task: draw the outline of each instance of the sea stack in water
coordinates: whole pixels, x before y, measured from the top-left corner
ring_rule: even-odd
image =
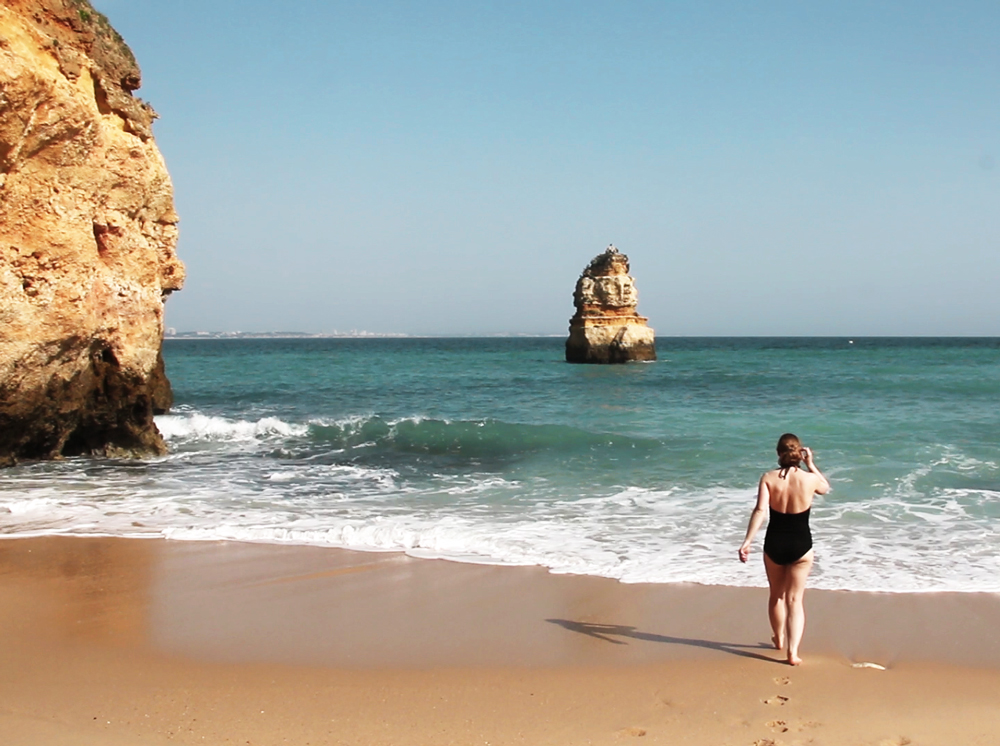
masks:
[[[81,454],[130,455],[156,454],[166,450],[152,417],[169,406],[171,396],[161,357],[164,298],[183,284],[184,270],[175,253],[177,232],[171,182],[151,133],[152,109],[131,94],[140,84],[140,70],[124,41],[86,0],[5,0],[0,9],[0,379],[0,462]]]
[[[570,321],[570,333],[566,345],[566,361],[573,363],[622,363],[635,360],[644,361],[656,359],[654,331],[647,324],[648,319],[636,314],[638,296],[633,279],[629,274],[629,259],[612,245],[591,261],[578,280],[574,294],[575,315]]]

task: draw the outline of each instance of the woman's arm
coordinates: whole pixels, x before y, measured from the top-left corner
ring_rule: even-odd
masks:
[[[803,451],[805,455],[805,462],[807,467],[811,473],[818,477],[818,485],[814,488],[814,492],[818,494],[825,494],[829,492],[831,487],[827,479],[818,468],[815,464],[813,458],[813,454],[810,448],[803,447]]]
[[[759,483],[757,501],[750,518],[745,538],[742,545],[738,550],[740,561],[745,563],[748,561],[750,546],[755,535],[761,526],[767,513],[769,505],[769,490],[762,475]]]

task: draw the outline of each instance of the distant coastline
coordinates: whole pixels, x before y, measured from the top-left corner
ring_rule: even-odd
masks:
[[[181,331],[169,330],[164,333],[164,340],[183,340],[200,339],[207,340],[230,339],[439,339],[542,338],[564,338],[567,333],[537,333],[521,332],[448,334],[440,333],[416,334],[397,332],[373,332],[361,330],[321,332],[315,333],[291,331],[261,332],[221,331]],[[966,342],[973,341],[1000,340],[1000,335],[840,335],[707,335],[666,334],[657,335],[657,339],[694,340],[842,340],[849,344],[857,342],[876,342],[888,340],[927,341],[953,340]]]
[[[164,339],[188,340],[193,339],[206,340],[229,339],[375,339],[397,339],[401,338],[416,339],[459,338],[548,338],[565,337],[564,333],[549,334],[537,333],[453,334],[449,335],[439,334],[420,334],[371,332],[362,330],[353,330],[346,332],[337,331],[316,333],[285,331],[272,332],[210,331],[190,331],[180,332],[169,330],[164,335]]]

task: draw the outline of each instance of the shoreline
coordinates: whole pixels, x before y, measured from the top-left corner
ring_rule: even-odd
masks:
[[[769,645],[764,589],[689,585],[622,584],[612,579],[551,574],[543,568],[480,565],[315,547],[113,538],[52,537],[0,541],[0,633],[5,641],[0,662],[0,731],[15,733],[11,744],[298,743],[615,743],[644,733],[647,743],[738,744],[844,743],[984,743],[1000,724],[1000,594],[886,594],[809,590],[803,667],[789,668]],[[886,671],[850,667],[861,660],[887,665]]]
[[[210,537],[167,537],[161,534],[63,533],[34,533],[26,531],[15,534],[0,534],[0,545],[9,541],[28,541],[48,539],[133,541],[162,542],[173,544],[266,547],[288,551],[304,550],[365,555],[392,555],[418,562],[439,562],[478,567],[495,567],[518,571],[535,570],[558,577],[586,578],[640,587],[727,589],[742,591],[766,591],[767,585],[763,569],[758,573],[760,581],[758,585],[740,585],[713,583],[694,580],[663,581],[629,580],[600,574],[559,570],[543,564],[524,564],[471,555],[445,556],[393,547],[359,546],[348,547],[330,544],[248,538]],[[909,588],[901,590],[860,588],[819,588],[809,585],[810,597],[814,594],[858,594],[876,597],[885,596],[939,596],[1000,597],[1000,590],[929,589]],[[748,565],[760,565],[762,548],[755,546]],[[816,580],[815,572],[810,578],[810,584]],[[762,543],[759,536],[756,544]]]

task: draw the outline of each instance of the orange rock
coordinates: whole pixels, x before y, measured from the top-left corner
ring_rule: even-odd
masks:
[[[622,363],[634,360],[656,360],[654,331],[647,324],[648,319],[637,314],[638,295],[632,278],[629,274],[629,259],[612,245],[604,252],[593,259],[578,280],[574,294],[575,315],[570,321],[570,333],[566,343],[566,360],[575,363]]]
[[[6,0],[0,8],[0,372],[0,461],[81,454],[136,455],[166,450],[152,418],[171,404],[161,356],[164,297],[184,284],[184,268],[176,255],[177,230],[171,181],[151,134],[152,109],[130,93],[139,86],[139,70],[129,49],[103,17],[82,0]]]

